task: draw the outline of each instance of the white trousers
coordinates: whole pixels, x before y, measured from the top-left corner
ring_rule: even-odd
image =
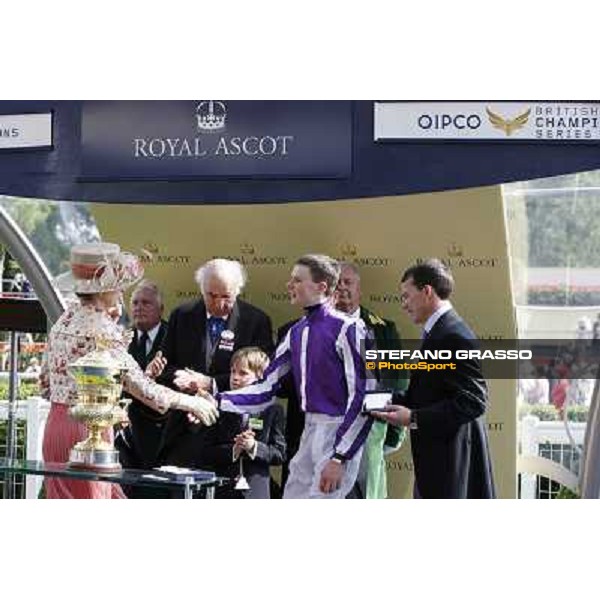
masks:
[[[344,499],[353,487],[357,477],[363,448],[361,447],[351,460],[344,463],[343,467],[344,471],[340,487],[334,492],[325,494],[318,490],[322,471],[326,464],[332,457],[336,433],[344,417],[334,417],[326,415],[307,413],[305,417],[305,424],[298,451],[289,465],[289,475],[284,491],[284,499],[305,499],[310,498],[333,499]]]

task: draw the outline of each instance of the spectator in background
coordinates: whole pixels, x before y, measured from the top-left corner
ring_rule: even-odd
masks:
[[[569,387],[569,380],[565,377],[561,377],[557,382],[552,391],[551,398],[552,403],[558,411],[562,414],[563,408],[566,400]]]
[[[549,381],[545,374],[545,370],[543,366],[534,366],[527,364],[528,370],[525,374],[530,376],[519,379],[519,390],[523,397],[523,401],[528,404],[536,405],[543,404],[548,404],[550,400],[550,386]]]
[[[2,292],[13,293],[21,290],[15,288],[19,287],[19,276],[22,276],[19,265],[9,252],[8,250],[5,250],[4,257],[4,262],[0,264],[3,268],[1,274]]]
[[[592,338],[593,342],[592,343],[595,347],[600,346],[600,313],[599,313],[596,318],[596,319],[593,324],[592,334]]]
[[[41,366],[39,361],[36,357],[32,357],[29,361],[28,365],[25,370],[25,373],[30,374],[39,375],[41,372]]]
[[[546,374],[546,368],[542,365],[538,365],[535,370],[536,374],[535,399],[537,404],[550,404],[550,389],[549,380]]]
[[[133,397],[128,408],[129,425],[122,429],[117,435],[115,445],[119,452],[122,465],[127,468],[148,469],[156,467],[156,458],[168,414],[157,411]],[[138,284],[130,297],[130,311],[133,324],[133,338],[128,348],[128,352],[136,361],[144,371],[159,352],[166,330],[166,322],[162,318],[164,307],[160,290],[156,284],[147,279]],[[129,498],[155,498],[155,489],[140,486],[124,489]]]
[[[570,384],[567,395],[567,401],[569,406],[590,406],[591,400],[596,379],[595,376],[598,362],[590,360],[592,358],[586,354],[580,353],[576,358],[572,367],[570,378]]]
[[[593,329],[591,321],[588,317],[584,316],[584,317],[579,318],[575,335],[575,340],[591,340],[593,337]]]

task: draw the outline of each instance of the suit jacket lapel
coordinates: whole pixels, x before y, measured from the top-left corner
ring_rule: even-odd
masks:
[[[239,319],[239,306],[237,302],[236,302],[233,307],[232,311],[229,316],[226,328],[230,330],[235,333],[236,331]]]
[[[163,321],[161,321],[156,335],[148,357],[154,357],[155,355],[160,349],[162,342],[166,329],[166,323]]]
[[[132,329],[133,335],[132,339],[128,347],[128,353],[135,357],[137,356],[138,340],[137,329],[134,328]]]
[[[439,338],[445,329],[447,320],[449,319],[451,314],[456,314],[452,309],[445,313],[436,321],[426,337],[423,338],[420,348],[421,351],[426,350],[433,350],[438,349],[434,341]],[[421,371],[416,370],[410,374],[410,386],[414,386],[420,377]]]
[[[205,373],[207,371],[206,356],[207,347],[206,342],[207,329],[206,308],[203,300],[199,300],[194,310],[192,324],[194,331],[189,338],[192,343],[192,356],[197,357],[195,360],[199,370]]]
[[[369,313],[365,307],[361,306],[360,307],[360,311],[359,315],[365,325],[368,329],[372,329],[372,325],[369,321]]]
[[[452,309],[442,315],[435,323],[431,329],[429,333],[428,339],[437,339],[443,332],[447,325],[447,322],[457,316],[454,310]]]
[[[128,353],[133,356],[137,363],[141,365],[143,362],[144,357],[140,356],[139,340],[138,331],[135,327],[133,330],[133,338],[128,348]],[[142,369],[144,368],[142,365]]]

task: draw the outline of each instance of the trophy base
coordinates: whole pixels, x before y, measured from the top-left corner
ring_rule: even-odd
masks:
[[[243,476],[238,477],[234,489],[240,491],[245,491],[250,490],[250,487],[246,478],[242,475]]]
[[[105,449],[81,449],[73,448],[70,453],[68,467],[74,469],[108,472],[118,472],[122,470],[122,466],[119,462],[119,455],[118,451],[113,449],[109,450]]]

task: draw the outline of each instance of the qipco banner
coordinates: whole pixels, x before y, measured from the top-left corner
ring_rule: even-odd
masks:
[[[53,135],[52,132],[52,112],[45,112],[43,113],[17,114],[0,114],[0,150],[30,149],[51,148]]]
[[[600,103],[562,102],[525,102],[376,102],[374,108],[374,137],[375,141],[412,140],[453,140],[457,141],[476,140],[492,140],[497,142],[524,141],[600,142]]]
[[[249,177],[254,178],[347,178],[351,171],[352,130],[351,125],[352,103],[341,101],[324,102],[298,101],[206,101],[133,102],[85,102],[83,106],[82,129],[82,179],[181,179]]]

